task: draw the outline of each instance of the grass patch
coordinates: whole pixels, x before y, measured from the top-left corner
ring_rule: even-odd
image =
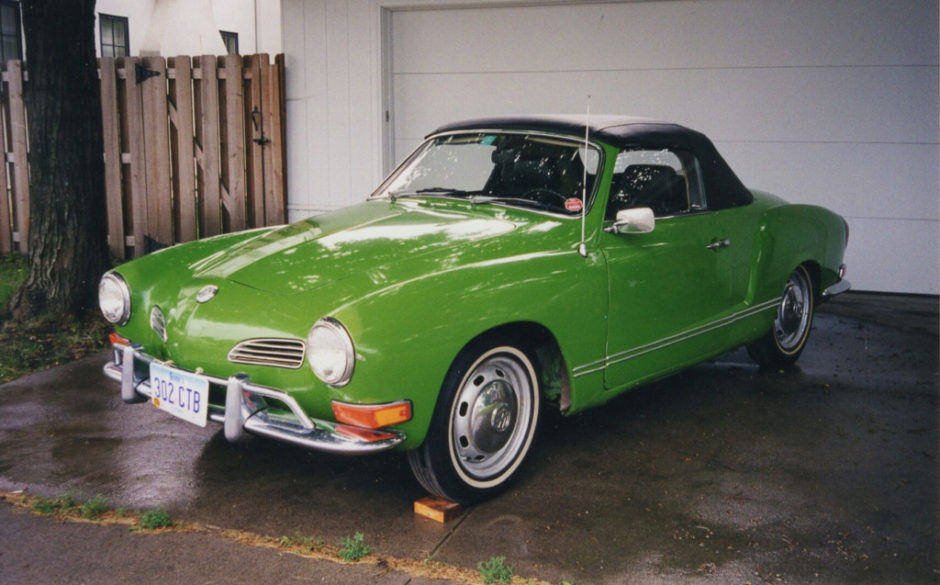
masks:
[[[80,509],[81,516],[86,519],[96,519],[109,510],[107,498],[100,494],[96,494],[93,498],[85,502]]]
[[[498,557],[492,557],[487,561],[478,562],[477,568],[485,583],[490,584],[494,583],[507,584],[511,582],[513,575],[513,571],[511,567],[505,564],[505,557],[500,556]]]
[[[48,318],[39,318],[22,322],[15,321],[10,318],[9,305],[14,294],[28,276],[28,264],[26,255],[15,253],[5,256],[0,255],[0,384],[14,380],[27,374],[70,362],[101,350],[107,346],[107,337],[112,329],[97,310],[91,310],[80,317],[63,320]]]
[[[0,314],[0,385],[33,372],[70,362],[102,350],[107,346],[107,338],[112,328],[97,311],[90,311],[80,318],[71,318],[64,322],[50,319],[38,319],[20,322],[8,318],[8,314]]]
[[[76,503],[77,491],[73,489],[69,489],[64,493],[54,498],[48,498],[38,497],[32,504],[32,509],[43,514],[53,514],[60,511],[66,511],[75,507]]]
[[[169,513],[162,509],[146,510],[141,513],[137,523],[137,530],[150,530],[169,527],[173,524]]]
[[[0,315],[5,313],[12,297],[15,292],[28,276],[28,260],[24,254],[14,253],[7,256],[0,256]]]
[[[352,562],[357,561],[371,553],[373,549],[364,543],[364,537],[362,533],[358,532],[352,536],[348,536],[342,539],[339,550],[337,552],[341,559],[347,562]]]

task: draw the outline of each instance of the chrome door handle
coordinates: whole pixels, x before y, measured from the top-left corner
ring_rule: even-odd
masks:
[[[710,250],[714,250],[725,247],[729,247],[731,244],[730,239],[724,239],[718,240],[716,239],[705,247]]]

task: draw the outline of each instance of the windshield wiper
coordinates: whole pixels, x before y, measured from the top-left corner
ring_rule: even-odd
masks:
[[[460,198],[465,198],[473,192],[450,188],[436,187],[429,187],[410,191],[406,190],[395,192],[389,192],[388,196],[391,202],[395,202],[398,199],[404,197],[414,197],[424,195],[433,195],[445,197]]]
[[[488,204],[494,203],[501,204],[515,205],[537,209],[554,212],[560,211],[557,207],[545,204],[534,200],[516,197],[490,196],[475,196],[470,199],[471,205]]]

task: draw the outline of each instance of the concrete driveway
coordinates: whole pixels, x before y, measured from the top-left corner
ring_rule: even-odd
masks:
[[[83,500],[102,493],[114,507],[168,509],[174,518],[210,528],[197,534],[133,534],[124,527],[58,523],[0,502],[0,583],[166,583],[169,577],[181,583],[435,583],[415,568],[428,558],[469,570],[488,558],[503,555],[517,576],[576,584],[815,583],[925,584],[938,582],[938,314],[936,298],[848,294],[821,308],[807,349],[795,372],[761,372],[741,350],[628,394],[599,409],[567,419],[549,415],[519,480],[503,496],[465,511],[458,519],[443,525],[413,515],[412,502],[424,495],[399,453],[346,459],[258,439],[244,445],[227,444],[218,426],[199,429],[145,405],[123,405],[116,386],[100,374],[103,354],[0,386],[0,490],[54,496],[74,488]],[[223,539],[218,528],[238,529],[262,536],[307,535],[331,544],[359,531],[378,553],[367,564],[351,565],[304,558]],[[466,582],[466,571],[451,578]]]

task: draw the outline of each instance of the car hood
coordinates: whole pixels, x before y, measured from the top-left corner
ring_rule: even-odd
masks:
[[[519,227],[519,221],[497,217],[461,204],[434,206],[418,201],[370,201],[355,206],[313,217],[258,236],[204,258],[190,265],[196,278],[225,279],[268,292],[284,294],[303,293],[351,275],[381,268],[404,259],[448,250],[470,241],[479,241],[508,233]]]

